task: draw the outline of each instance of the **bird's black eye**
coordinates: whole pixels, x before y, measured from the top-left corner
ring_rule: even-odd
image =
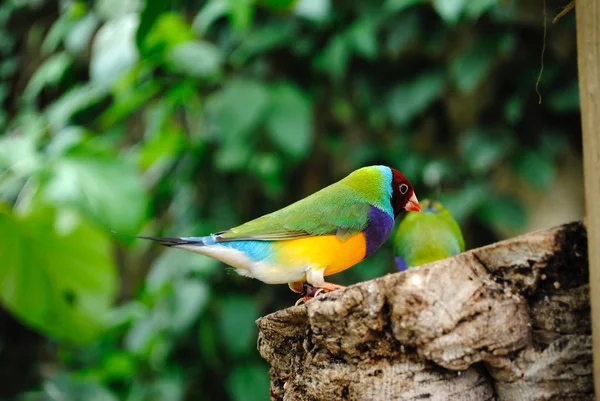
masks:
[[[401,194],[406,194],[406,193],[408,190],[408,185],[404,184],[401,184],[399,187],[399,192],[400,190]]]

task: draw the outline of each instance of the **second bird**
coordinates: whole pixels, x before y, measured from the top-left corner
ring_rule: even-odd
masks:
[[[242,275],[258,279],[269,284],[287,284],[296,292],[304,292],[304,282],[324,291],[330,291],[342,287],[325,281],[324,277],[340,272],[358,263],[375,252],[386,241],[392,230],[395,218],[403,211],[420,211],[420,207],[412,185],[399,171],[386,166],[369,166],[355,171],[341,180],[303,199],[284,208],[228,230],[202,237],[176,237],[172,238],[140,237],[160,242],[164,245],[191,251],[214,258],[234,267]]]

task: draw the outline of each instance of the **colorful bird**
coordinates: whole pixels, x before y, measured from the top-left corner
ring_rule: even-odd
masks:
[[[355,171],[341,180],[291,205],[228,230],[202,237],[138,237],[160,242],[164,245],[194,252],[214,258],[234,267],[239,274],[257,279],[270,284],[288,283],[292,291],[304,293],[304,282],[324,291],[332,291],[343,286],[326,282],[324,277],[340,272],[358,263],[373,253],[386,241],[392,230],[395,218],[402,211],[419,211],[420,207],[412,185],[399,171],[386,166],[369,166]]]
[[[423,213],[407,213],[399,224],[397,233],[394,240],[394,247],[397,265],[400,271],[410,268],[446,258],[464,252],[465,244],[460,227],[448,210],[444,208],[440,202],[427,200],[421,202]]]

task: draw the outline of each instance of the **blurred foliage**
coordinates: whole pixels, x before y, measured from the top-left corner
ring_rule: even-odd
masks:
[[[437,194],[462,225],[471,248],[525,230],[528,214],[515,188],[532,187],[542,195],[554,182],[557,163],[568,147],[580,148],[573,17],[568,16],[550,28],[540,89],[545,98],[540,106],[534,89],[543,38],[541,3],[486,0],[387,0],[375,2],[334,2],[330,0],[241,0],[177,1],[113,0],[83,1],[7,0],[0,5],[0,179],[0,301],[7,312],[0,316],[0,400],[164,400],[228,399],[236,401],[268,399],[268,368],[256,353],[256,317],[294,303],[294,296],[283,286],[271,286],[240,277],[210,259],[113,235],[111,229],[131,234],[198,235],[223,229],[276,209],[313,192],[363,165],[382,163],[401,169],[416,186],[419,197]],[[333,279],[348,284],[394,271],[390,245],[363,263]],[[15,335],[11,330],[28,334],[30,329],[11,323],[12,316],[46,336]],[[560,3],[548,2],[549,10],[559,11]],[[19,359],[19,370],[4,362]]]

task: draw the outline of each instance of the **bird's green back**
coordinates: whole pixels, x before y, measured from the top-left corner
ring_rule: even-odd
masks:
[[[465,247],[463,236],[460,227],[450,213],[437,201],[425,200],[421,202],[422,212],[418,213],[408,212],[399,225],[394,242],[395,255],[402,259],[407,268],[421,265],[453,256],[464,251]]]
[[[370,207],[375,206],[387,212],[393,217],[390,200],[392,174],[390,168],[383,166],[369,166],[355,171],[343,179],[303,199],[284,208],[218,234],[222,240],[238,240],[243,239],[266,240],[276,240],[289,239],[313,235],[337,234],[346,237],[362,231],[367,227]]]

